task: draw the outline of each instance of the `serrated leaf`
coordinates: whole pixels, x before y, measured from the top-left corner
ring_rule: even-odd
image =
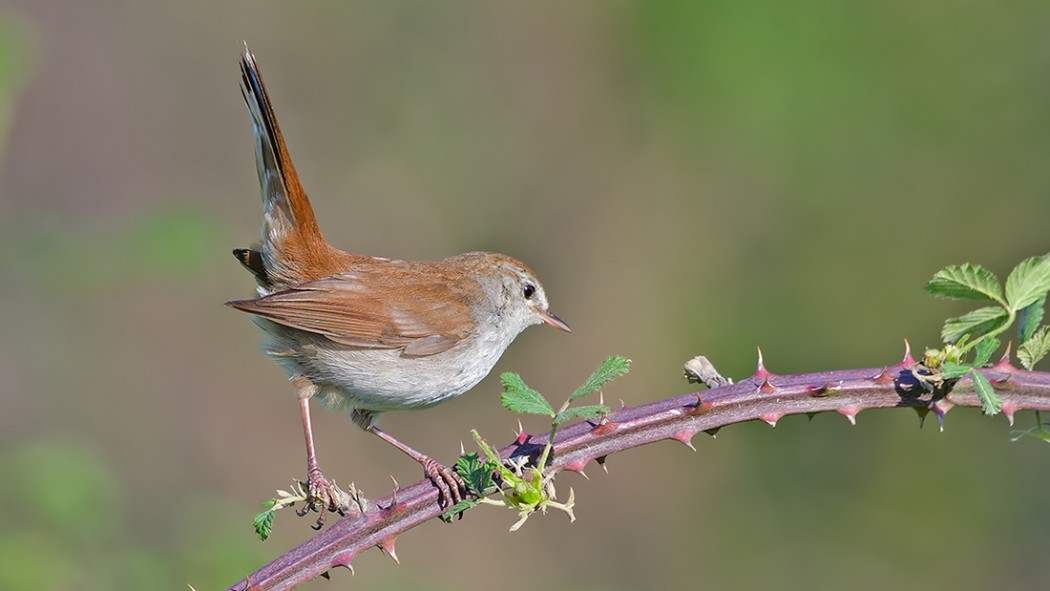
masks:
[[[1019,315],[1019,330],[1020,342],[1023,343],[1029,340],[1039,326],[1044,316],[1046,300],[1045,295],[1028,306],[1022,309]]]
[[[1001,343],[997,338],[989,336],[985,336],[975,345],[975,357],[973,365],[977,367],[985,366],[989,361],[991,356],[999,347]]]
[[[256,533],[262,541],[266,541],[271,534],[274,517],[276,512],[273,510],[267,510],[256,514],[253,520],[253,526]]]
[[[557,414],[552,422],[559,425],[574,419],[579,419],[590,420],[596,418],[601,415],[609,413],[609,407],[599,404],[597,405],[588,405],[570,408]]]
[[[1010,274],[1006,283],[1006,299],[1013,310],[1020,310],[1030,305],[1047,294],[1050,289],[1050,255],[1032,257],[1021,262]]]
[[[1003,303],[1001,286],[999,280],[989,271],[980,266],[967,263],[966,264],[949,266],[937,272],[925,287],[926,291],[937,297],[957,299],[988,300]]]
[[[982,405],[982,410],[984,414],[991,416],[999,413],[1001,410],[1002,403],[1000,398],[994,390],[989,381],[980,372],[972,371],[972,381],[977,395]]]
[[[492,474],[495,470],[495,466],[489,461],[482,462],[478,454],[473,451],[458,458],[454,467],[457,473],[462,477],[472,492],[479,495],[483,494],[493,485]]]
[[[625,357],[616,355],[608,358],[604,360],[586,382],[570,395],[569,400],[571,402],[588,395],[600,389],[613,380],[627,373],[628,373],[631,361]]]
[[[447,523],[451,523],[454,517],[475,506],[481,502],[476,499],[464,499],[450,508],[440,515],[440,519]]]
[[[966,334],[976,337],[998,329],[1008,321],[1008,314],[1006,310],[997,306],[989,306],[976,309],[960,317],[948,319],[945,323],[941,333],[942,339],[946,342],[951,342]]]
[[[941,377],[944,379],[955,379],[963,376],[972,371],[972,367],[968,365],[962,365],[950,362],[945,362],[941,369]]]
[[[549,416],[554,416],[554,409],[539,392],[526,385],[518,374],[508,372],[501,375],[501,379],[504,389],[501,399],[503,406],[512,412],[518,413],[539,414]]]
[[[1044,325],[1037,330],[1034,334],[1019,347],[1017,355],[1023,366],[1027,369],[1031,371],[1038,362],[1050,353],[1050,326]]]

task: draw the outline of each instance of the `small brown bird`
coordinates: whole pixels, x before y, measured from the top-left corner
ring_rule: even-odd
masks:
[[[323,239],[308,199],[291,160],[253,54],[246,47],[241,59],[242,93],[252,120],[258,171],[264,208],[261,245],[232,252],[256,278],[258,298],[227,302],[232,307],[250,313],[264,334],[264,351],[287,372],[297,391],[306,442],[308,477],[308,510],[343,512],[345,495],[321,473],[316,457],[310,421],[309,399],[317,398],[326,408],[348,410],[354,423],[385,440],[421,464],[427,477],[439,488],[441,502],[448,504],[460,501],[465,484],[455,472],[402,443],[375,425],[378,414],[384,411],[427,408],[464,393],[486,376],[517,335],[530,325],[545,323],[569,333],[569,326],[548,310],[547,296],[533,272],[521,262],[502,254],[474,252],[433,261],[402,261],[348,253],[332,247]]]

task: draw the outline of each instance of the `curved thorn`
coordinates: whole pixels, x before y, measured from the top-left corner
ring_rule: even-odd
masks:
[[[919,424],[920,430],[924,426],[924,422],[930,411],[929,407],[923,407],[913,407],[913,409],[916,413],[919,419],[920,426]]]
[[[759,346],[757,349],[757,365],[753,377],[756,381],[759,380],[763,380],[767,378],[769,374],[764,365],[764,357],[762,351]]]
[[[685,445],[694,451],[697,451],[691,441],[696,432],[695,430],[687,430],[681,430],[675,433],[671,438]]]
[[[885,384],[894,382],[893,376],[888,372],[888,368],[884,367],[880,373],[871,380],[878,384]]]
[[[1001,411],[1008,420],[1009,426],[1014,427],[1014,418],[1015,412],[1020,409],[1018,406],[1012,403],[1007,402],[1002,405]]]
[[[602,468],[606,475],[608,475],[608,470],[606,462],[608,456],[600,456],[595,458],[596,463]]]
[[[905,347],[905,353],[900,364],[901,367],[905,368],[909,368],[915,365],[916,363],[915,359],[912,357],[910,344],[907,338],[904,339]]]
[[[392,508],[398,504],[397,494],[400,489],[400,487],[393,475],[390,475],[390,478],[393,484],[393,490],[391,498],[391,503],[390,507]]]
[[[861,408],[854,406],[847,407],[835,409],[841,414],[849,421],[852,426],[856,426],[856,415],[860,412]]]
[[[382,552],[387,555],[398,564],[401,564],[396,553],[395,543],[397,538],[392,536],[381,541],[377,546],[380,550]]]

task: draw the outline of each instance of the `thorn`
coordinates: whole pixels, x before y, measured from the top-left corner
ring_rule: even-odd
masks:
[[[999,378],[989,380],[992,385],[996,387],[996,389],[1005,389],[1009,387],[1012,378],[1011,374],[1007,374]]]
[[[838,389],[832,386],[831,386],[830,382],[825,382],[825,384],[821,386],[810,389],[808,393],[809,397],[820,398],[825,397],[830,395]]]
[[[807,417],[808,420],[812,421],[813,419],[818,413],[818,412],[813,411],[815,412],[807,412],[805,413]]]
[[[600,390],[599,393],[599,403],[600,405],[604,405],[604,392]]]
[[[769,394],[775,392],[776,388],[770,381],[769,376],[772,375],[767,373],[762,383],[758,388],[758,391],[765,394]]]
[[[341,566],[350,570],[352,575],[355,573],[354,569],[351,563],[351,561],[354,555],[352,552],[347,552],[336,556],[333,560],[332,565],[335,566]]]
[[[397,494],[400,489],[399,485],[395,478],[390,474],[390,478],[394,486],[392,495],[391,504],[391,508],[398,504]]]
[[[856,416],[862,409],[856,406],[843,407],[845,408],[836,409],[839,413],[846,417],[852,426],[856,426]]]
[[[782,413],[771,412],[765,413],[760,416],[760,419],[767,423],[772,427],[775,427],[778,421],[783,415]]]
[[[327,580],[331,580],[331,576],[329,572],[327,571],[324,572],[320,574],[321,577]]]
[[[589,460],[583,459],[584,460],[579,460],[568,463],[563,466],[563,470],[572,472],[583,473],[583,470]]]
[[[1007,402],[1002,404],[1001,411],[1007,419],[1009,423],[1009,426],[1014,427],[1014,416],[1015,412],[1019,409],[1018,405],[1011,403]]]
[[[1017,370],[1010,362],[1010,355],[1012,347],[1012,341],[1008,341],[1004,354],[996,364],[990,368],[994,371],[998,371],[1011,373]]]
[[[524,429],[520,419],[518,419],[517,422],[518,427],[515,436],[519,436],[524,433]]]
[[[954,407],[954,403],[946,398],[942,398],[932,403],[931,409],[937,417],[940,430],[942,433],[944,429],[944,418],[947,412]]]
[[[763,354],[761,348],[757,348],[757,355],[758,357],[756,369],[752,377],[756,380],[765,380],[771,374],[765,369]]]
[[[924,422],[930,411],[929,407],[912,407],[918,416],[921,430],[924,425]]]
[[[705,414],[713,408],[711,404],[704,402],[699,392],[696,395],[697,400],[695,405],[689,406],[689,414],[695,416]]]
[[[691,441],[696,432],[695,430],[680,430],[673,435],[671,438],[685,445],[691,449],[695,452],[696,450]]]
[[[715,438],[716,437],[718,432],[720,431],[721,427],[715,427],[708,429],[704,430],[704,432],[713,438]]]
[[[462,456],[466,454],[464,444],[462,439],[460,442],[460,456]]]
[[[626,404],[624,400],[622,399],[620,399],[621,406],[621,410],[625,408],[626,408]]]
[[[880,373],[871,380],[878,384],[886,384],[891,383],[895,381],[894,377],[888,372],[888,368],[884,367]]]
[[[584,477],[584,479],[589,481],[589,478],[585,471],[581,469],[576,472],[583,477]]]
[[[385,539],[376,545],[380,550],[380,551],[392,558],[397,564],[401,564],[396,553],[395,543],[396,539],[393,535],[390,537]]]
[[[905,348],[905,353],[900,365],[903,368],[909,368],[915,365],[916,363],[915,359],[912,357],[911,352],[910,344],[908,340],[904,338]]]
[[[608,470],[606,462],[607,456],[600,456],[595,458],[595,460],[603,470],[607,476],[608,474]]]

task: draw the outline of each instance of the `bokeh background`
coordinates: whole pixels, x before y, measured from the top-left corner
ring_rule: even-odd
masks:
[[[307,521],[281,513],[272,540],[261,544],[250,529],[258,504],[303,472],[303,444],[293,393],[279,369],[257,353],[257,335],[247,318],[221,303],[251,294],[253,283],[228,252],[257,238],[260,208],[249,124],[238,89],[237,59],[244,40],[256,52],[295,159],[330,242],[349,250],[402,258],[435,258],[477,248],[503,251],[527,261],[542,276],[556,312],[573,324],[572,336],[535,327],[521,337],[499,363],[556,399],[573,389],[605,355],[632,357],[634,370],[605,393],[630,405],[688,392],[679,368],[685,359],[703,352],[728,376],[748,376],[759,345],[777,373],[888,365],[900,359],[905,337],[917,347],[937,344],[941,320],[968,308],[925,296],[923,283],[942,265],[973,261],[1000,272],[1050,247],[1050,3],[1030,2],[708,2],[178,2],[7,0],[0,13],[0,588],[46,590],[223,588],[311,534]],[[373,551],[309,589],[840,589],[1041,589],[1047,586],[1048,449],[1034,438],[1013,442],[1005,420],[956,409],[942,434],[907,411],[864,412],[854,429],[838,414],[743,425],[697,440],[698,454],[666,442],[610,458],[610,475],[563,476],[578,498],[576,524],[555,513],[508,535],[513,513],[482,507],[452,527],[430,522],[399,539],[400,567]],[[491,376],[468,395],[427,412],[385,415],[385,428],[448,462],[474,427],[496,442],[510,441],[515,419],[498,405],[499,383]],[[376,497],[421,477],[417,466],[333,413],[317,413],[315,427],[325,472]]]

